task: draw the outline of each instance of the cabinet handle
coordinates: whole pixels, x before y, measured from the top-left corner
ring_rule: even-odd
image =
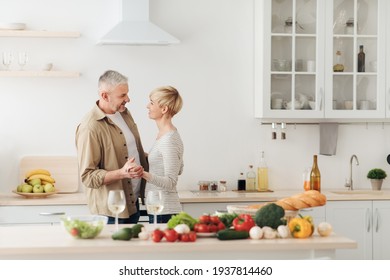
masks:
[[[320,98],[320,103],[319,101],[320,105],[319,103],[320,107],[319,105],[321,111],[322,111],[322,107],[323,101],[322,103],[323,99],[323,89],[321,86],[320,90],[320,94],[319,96]]]
[[[366,220],[367,228],[367,232],[370,232],[371,225],[370,212],[370,211],[367,207],[366,212]]]
[[[43,213],[39,213],[39,215],[44,216],[52,216],[65,215],[65,212],[51,212],[53,213],[47,212],[41,212]]]
[[[378,232],[379,230],[379,213],[377,207],[375,211],[375,216],[376,224],[375,231]]]

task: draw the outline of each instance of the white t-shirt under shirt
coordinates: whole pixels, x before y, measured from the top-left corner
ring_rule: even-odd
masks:
[[[140,165],[139,153],[138,152],[134,136],[124,120],[122,116],[119,112],[114,113],[116,114],[106,114],[121,130],[126,140],[126,143],[128,151],[128,157],[131,158],[135,157],[135,163],[139,165]],[[139,178],[132,178],[131,181],[133,189],[133,192],[137,199],[139,199],[138,198],[140,194],[140,187],[141,179]]]

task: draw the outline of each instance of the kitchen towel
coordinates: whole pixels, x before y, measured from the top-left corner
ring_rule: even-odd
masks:
[[[336,153],[337,144],[338,132],[338,123],[321,123],[319,124],[320,134],[320,154],[323,155],[328,155],[328,156],[337,154]]]

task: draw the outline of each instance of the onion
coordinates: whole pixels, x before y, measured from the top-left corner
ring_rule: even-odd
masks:
[[[332,233],[333,229],[331,225],[329,223],[325,222],[321,222],[317,227],[317,230],[320,235],[325,237],[330,235]]]

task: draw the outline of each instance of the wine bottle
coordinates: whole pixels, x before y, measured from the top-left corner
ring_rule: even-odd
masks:
[[[249,169],[246,174],[246,190],[249,191],[255,191],[256,189],[256,174],[253,168],[253,165],[249,165]]]
[[[269,186],[268,185],[268,169],[264,156],[264,151],[262,151],[259,165],[257,169],[257,190],[261,192],[268,191]]]
[[[363,45],[360,45],[359,50],[360,48],[358,55],[358,70],[356,71],[361,72],[365,72],[365,54],[363,49]]]
[[[310,189],[313,190],[321,191],[321,177],[317,162],[317,155],[314,155],[313,158],[313,165],[310,174]]]

